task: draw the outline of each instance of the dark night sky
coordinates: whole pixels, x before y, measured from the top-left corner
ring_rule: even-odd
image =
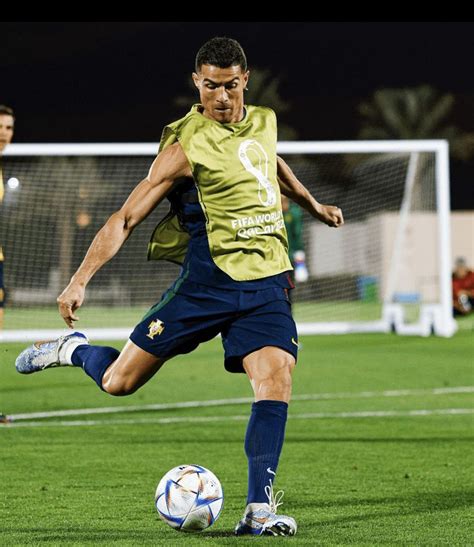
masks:
[[[192,22],[12,22],[0,24],[1,39],[0,61],[1,89],[0,102],[12,105],[17,115],[15,142],[109,142],[158,141],[163,124],[182,116],[185,112],[173,104],[173,97],[187,92],[196,52],[203,42],[215,35],[226,35],[238,39],[246,51],[250,67],[268,68],[282,77],[281,94],[293,107],[281,120],[295,127],[301,139],[327,140],[356,138],[359,122],[356,105],[378,88],[412,86],[427,83],[457,96],[453,121],[466,130],[474,132],[474,72],[472,68],[472,55],[474,51],[474,23],[438,22]]]
[[[302,138],[329,139],[354,138],[357,130],[356,103],[381,86],[412,86],[428,82],[441,90],[457,93],[467,103],[474,95],[474,74],[471,65],[474,48],[474,23],[363,23],[349,22],[319,23],[211,22],[197,23],[85,22],[21,23],[0,23],[2,42],[0,54],[0,73],[3,81],[0,102],[12,105],[18,114],[16,142],[80,141],[154,141],[158,139],[163,124],[183,113],[173,105],[173,97],[187,91],[187,80],[192,69],[196,51],[203,42],[215,35],[228,35],[240,40],[247,53],[250,67],[268,67],[282,76],[281,93],[294,107],[285,120],[298,128]],[[465,121],[474,125],[473,112]]]

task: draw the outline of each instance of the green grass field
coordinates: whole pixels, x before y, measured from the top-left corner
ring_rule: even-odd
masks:
[[[250,403],[157,410],[139,408],[149,404],[251,397],[251,390],[245,375],[230,375],[223,370],[220,340],[213,340],[191,354],[171,360],[144,388],[128,398],[113,398],[99,391],[82,370],[69,368],[52,370],[24,377],[14,372],[14,359],[26,344],[2,344],[0,352],[0,410],[7,415],[64,409],[102,408],[102,413],[45,418],[28,417],[0,427],[0,453],[2,459],[0,545],[235,545],[255,541],[265,543],[288,541],[293,545],[382,545],[473,545],[474,539],[470,522],[473,498],[473,391],[455,389],[474,385],[473,368],[474,344],[470,323],[464,322],[464,328],[451,339],[364,335],[301,337],[303,346],[294,378],[294,395],[276,487],[285,489],[283,512],[294,516],[300,528],[294,538],[236,538],[232,532],[243,511],[246,493],[246,464],[243,442]],[[178,533],[159,520],[153,501],[156,484],[168,469],[182,463],[197,463],[213,470],[222,482],[226,498],[221,516],[213,527],[197,536]],[[104,412],[103,407],[130,407],[114,414]]]
[[[297,321],[318,321],[341,320],[368,321],[380,318],[382,304],[375,302],[349,301],[309,301],[295,303],[293,307],[293,315]],[[148,310],[147,306],[112,307],[90,306],[86,305],[77,312],[80,319],[78,327],[96,328],[106,326],[111,328],[118,327],[133,327],[143,316]],[[35,325],[39,325],[43,328],[61,328],[64,324],[57,310],[57,306],[46,307],[8,308],[5,318],[5,329],[25,329],[32,328],[32,317],[35,317]],[[418,305],[405,305],[408,320],[415,320],[417,316]]]
[[[378,302],[357,301],[301,301],[293,304],[293,316],[297,322],[358,321],[374,321],[380,319],[382,312],[382,304]],[[131,329],[138,323],[148,310],[147,306],[112,307],[90,306],[86,305],[77,312],[80,319],[76,325],[78,329],[107,327],[112,328],[122,327]],[[64,327],[64,323],[57,310],[57,306],[44,307],[16,307],[8,308],[5,317],[5,330],[40,328],[49,328],[60,329]],[[404,304],[405,319],[408,323],[417,322],[420,308],[418,304]],[[474,315],[462,318],[458,323],[460,330],[474,330]]]

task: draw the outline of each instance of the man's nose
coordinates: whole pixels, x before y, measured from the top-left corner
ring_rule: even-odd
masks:
[[[218,89],[217,100],[221,102],[227,102],[229,98],[228,95],[228,93],[225,87],[223,86],[219,88]]]

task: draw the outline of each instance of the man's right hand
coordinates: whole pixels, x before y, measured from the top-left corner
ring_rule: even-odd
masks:
[[[81,306],[85,295],[85,287],[77,283],[71,282],[58,297],[57,300],[59,312],[67,325],[72,329],[74,326],[74,321],[80,319],[75,315],[75,311]]]

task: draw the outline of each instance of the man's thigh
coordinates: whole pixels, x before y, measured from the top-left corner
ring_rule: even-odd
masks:
[[[222,298],[218,298],[214,293],[203,288],[200,293],[197,289],[195,294],[166,293],[160,302],[151,308],[140,323],[136,326],[129,339],[141,349],[161,359],[166,360],[176,355],[188,353],[197,348],[199,344],[215,337],[235,313],[235,295],[228,294],[222,291]]]
[[[243,361],[244,357],[262,348],[269,347],[279,348],[288,353],[297,361],[298,339],[295,323],[291,313],[291,307],[283,289],[281,299],[272,300],[248,311],[233,321],[223,332],[223,343],[225,351],[225,368],[231,372],[244,372]]]

